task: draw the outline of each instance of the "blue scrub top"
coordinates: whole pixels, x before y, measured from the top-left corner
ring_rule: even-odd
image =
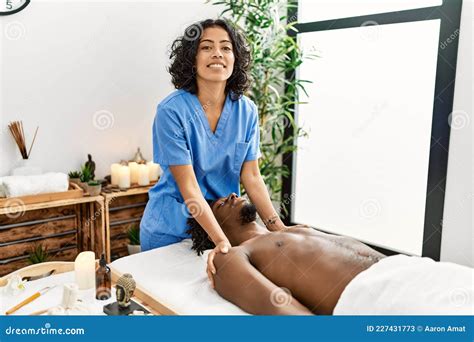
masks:
[[[242,165],[245,161],[255,160],[260,157],[258,115],[256,106],[246,95],[234,100],[230,94],[227,95],[221,115],[214,134],[211,129],[204,111],[196,95],[184,90],[177,90],[165,98],[158,106],[153,126],[153,150],[154,162],[159,163],[164,172],[158,182],[149,192],[149,199],[140,225],[142,246],[145,250],[162,246],[188,238],[186,221],[190,214],[168,166],[179,165],[192,165],[199,185],[204,198],[213,200],[234,193],[240,194],[240,173]]]

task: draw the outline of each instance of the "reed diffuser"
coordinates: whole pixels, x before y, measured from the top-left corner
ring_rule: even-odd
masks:
[[[23,159],[20,166],[16,168],[12,171],[12,175],[28,175],[41,174],[41,169],[37,167],[34,167],[27,165],[31,152],[33,146],[35,142],[39,126],[36,129],[30,146],[28,150],[27,149],[25,136],[22,121],[12,121],[8,126],[9,130],[13,137]]]
[[[26,145],[26,141],[24,133],[22,121],[12,121],[8,126],[11,133],[19,149],[23,159],[28,159],[31,153],[31,150],[35,141],[39,126],[36,129],[32,142],[28,151],[27,153]]]

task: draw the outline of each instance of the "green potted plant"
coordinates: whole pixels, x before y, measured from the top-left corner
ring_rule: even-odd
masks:
[[[132,224],[127,231],[127,235],[129,240],[129,243],[127,247],[128,249],[129,255],[135,254],[141,252],[140,239],[140,233],[138,224]]]
[[[92,180],[87,183],[87,191],[90,195],[91,196],[97,196],[100,194],[101,190],[101,183],[97,182],[99,181]]]
[[[92,177],[92,172],[90,168],[87,165],[83,165],[81,169],[80,181],[79,185],[87,192],[88,191],[87,184],[88,182],[93,180]]]
[[[80,179],[81,177],[81,172],[77,171],[71,171],[68,173],[69,179],[69,181],[72,183],[78,184],[79,185],[81,181]]]
[[[46,248],[41,244],[35,244],[31,249],[29,253],[28,260],[31,264],[36,264],[44,262],[49,261],[50,257],[49,253],[48,253]]]

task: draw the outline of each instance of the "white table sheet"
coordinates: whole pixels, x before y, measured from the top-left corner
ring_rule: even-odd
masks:
[[[63,292],[63,284],[74,282],[75,278],[74,272],[67,272],[25,283],[25,289],[16,295],[6,294],[0,289],[0,314],[4,315],[7,310],[16,305],[36,292],[47,286],[56,285],[57,286],[27,305],[15,312],[14,315],[28,315],[37,311],[57,306],[61,304]],[[104,305],[116,301],[114,288],[112,291],[112,295],[110,299],[102,301],[94,299],[95,289],[80,292],[80,296],[84,298],[84,303],[89,311],[89,315],[105,315],[102,310]],[[73,314],[80,314],[78,311]]]
[[[110,267],[121,273],[130,273],[141,287],[148,292],[157,300],[170,309],[181,315],[248,315],[246,312],[223,298],[210,286],[206,272],[206,262],[209,251],[198,257],[195,251],[191,250],[192,243],[189,238],[179,243],[121,258],[113,262]]]

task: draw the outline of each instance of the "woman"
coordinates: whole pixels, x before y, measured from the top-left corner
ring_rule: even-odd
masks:
[[[178,242],[189,237],[186,221],[190,213],[206,231],[216,246],[208,258],[207,272],[212,286],[214,270],[213,260],[216,253],[227,253],[231,245],[215,218],[206,200],[213,200],[234,193],[239,194],[241,182],[262,219],[270,230],[278,230],[286,228],[273,208],[267,189],[260,174],[258,163],[260,157],[258,115],[256,105],[243,94],[248,89],[250,53],[242,34],[224,20],[213,20],[209,19],[188,27],[184,35],[173,42],[171,56],[172,62],[169,69],[176,91],[167,96],[158,106],[153,128],[154,161],[160,164],[163,170],[162,178],[149,192],[149,199],[141,224],[141,244],[144,251]]]

